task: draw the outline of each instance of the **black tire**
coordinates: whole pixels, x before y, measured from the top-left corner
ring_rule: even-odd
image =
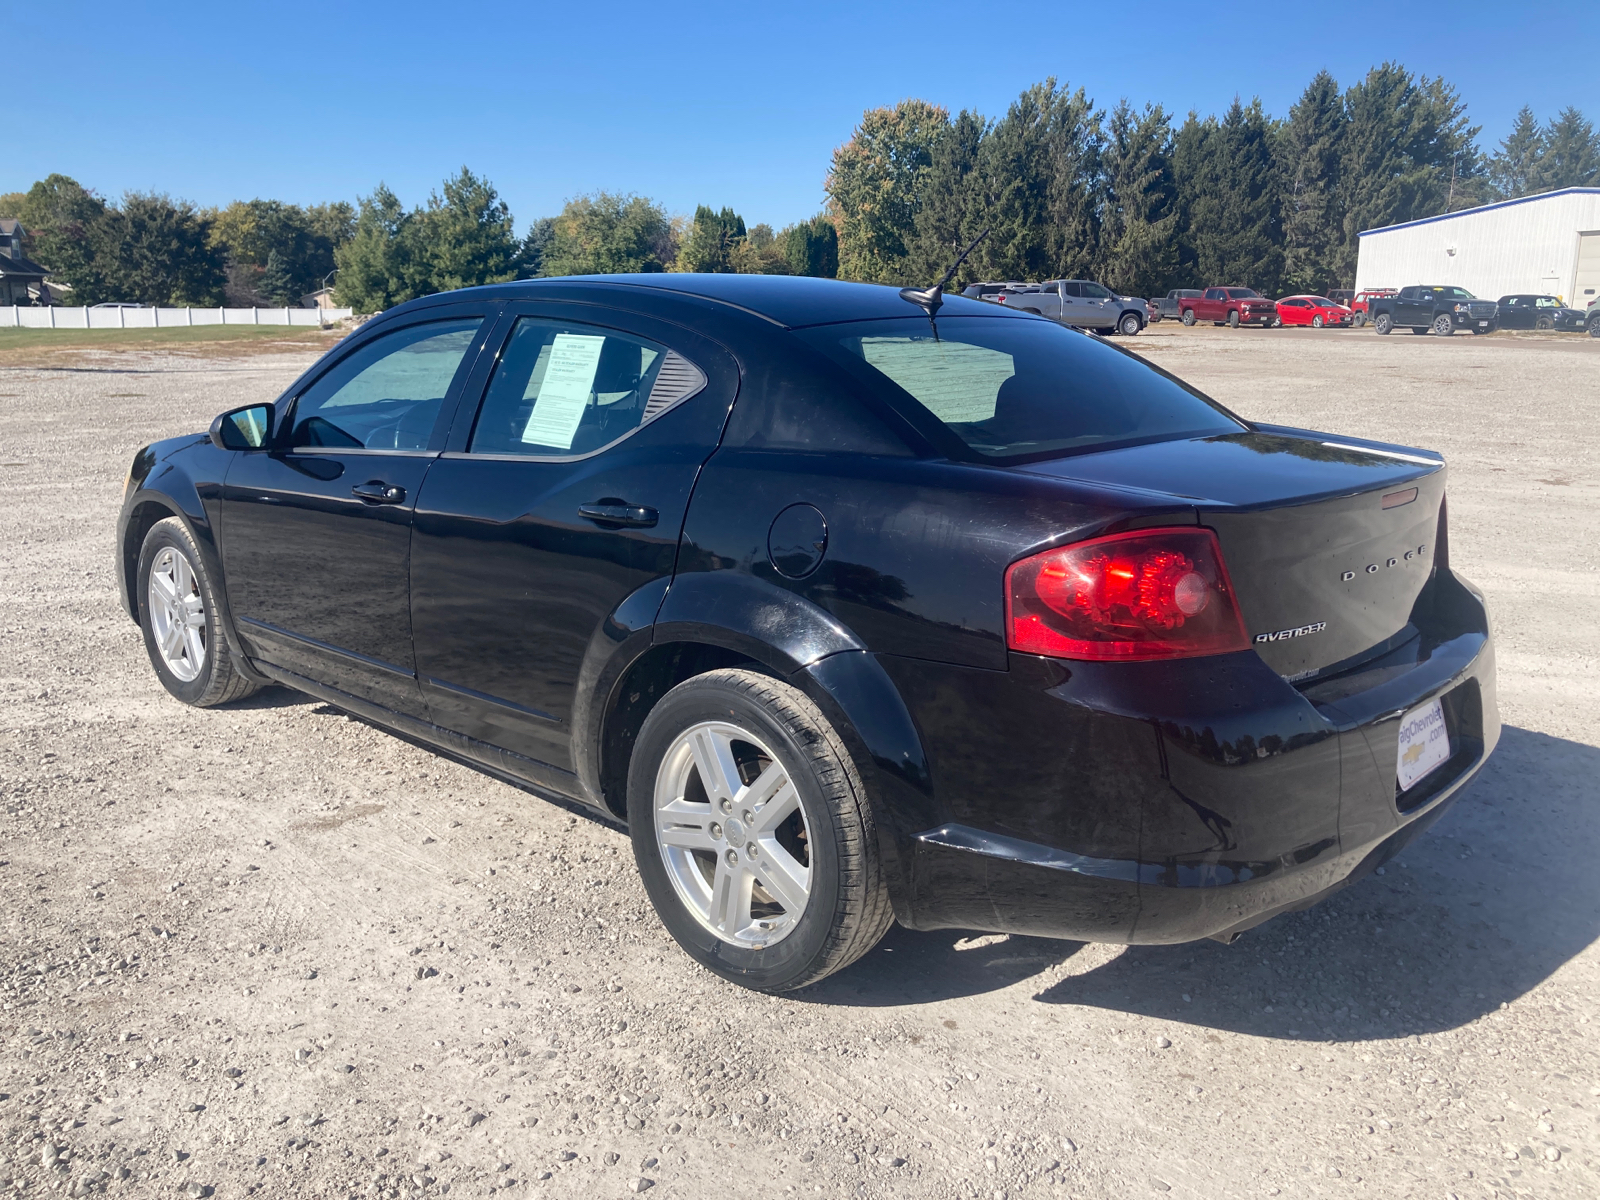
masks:
[[[1233,329],[1238,329],[1240,322],[1240,317],[1237,310],[1230,310],[1227,315],[1227,325]]]
[[[1394,327],[1394,323],[1391,315],[1386,313],[1380,313],[1376,318],[1374,322],[1374,327],[1376,332],[1381,335],[1387,335],[1391,333]]]
[[[178,700],[196,707],[211,707],[236,701],[256,692],[262,685],[241,675],[235,667],[232,653],[220,615],[219,593],[199,549],[186,525],[174,516],[157,522],[148,532],[142,545],[136,573],[137,603],[146,649],[157,675],[164,687]],[[150,575],[157,558],[167,549],[182,557],[193,576],[193,597],[198,600],[205,618],[202,661],[193,679],[183,680],[167,663],[158,645],[155,627],[157,616],[152,610]]]
[[[722,669],[694,677],[671,689],[652,710],[640,730],[629,765],[628,816],[635,859],[653,905],[672,936],[699,963],[726,979],[761,992],[785,992],[805,987],[849,965],[873,948],[892,924],[893,914],[879,858],[874,814],[850,754],[822,712],[798,689],[753,670]],[[786,771],[797,792],[808,830],[810,889],[804,910],[793,929],[775,943],[756,950],[730,943],[705,926],[680,897],[668,873],[656,834],[655,797],[658,773],[677,740],[697,723],[729,723],[758,737]]]
[[[1351,319],[1351,323],[1354,327],[1359,328],[1363,327],[1366,323],[1366,314],[1362,312],[1356,312]]]
[[[1452,336],[1455,331],[1455,325],[1453,319],[1447,314],[1439,314],[1434,319],[1431,325],[1431,331],[1437,336]]]
[[[1554,330],[1554,320],[1550,317],[1547,316],[1538,318],[1534,327],[1538,331],[1548,332]]]
[[[1313,317],[1312,326],[1319,329],[1323,328],[1325,324],[1324,318],[1319,314]]]
[[[1183,309],[1181,315],[1181,323],[1186,326],[1193,326],[1196,322],[1195,316],[1192,309]]]
[[[1587,328],[1588,335],[1593,338],[1600,338],[1600,317],[1590,319],[1588,323]]]
[[[1140,333],[1143,327],[1143,323],[1135,312],[1127,312],[1121,318],[1118,325],[1118,331],[1125,336],[1134,336]]]

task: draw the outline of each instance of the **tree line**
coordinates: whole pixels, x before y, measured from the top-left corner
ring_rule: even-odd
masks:
[[[1267,115],[1259,100],[1236,100],[1220,117],[1190,113],[1180,124],[1158,104],[1136,109],[1124,99],[1108,112],[1052,78],[1025,90],[998,120],[965,109],[956,115],[917,98],[867,112],[852,137],[835,151],[825,186],[839,234],[841,277],[889,283],[929,283],[941,276],[959,247],[988,230],[955,281],[1096,277],[1121,292],[1145,295],[1210,284],[1250,285],[1265,293],[1320,292],[1353,285],[1360,231],[1548,190],[1600,183],[1600,133],[1570,106],[1542,127],[1526,107],[1496,152],[1484,153],[1457,90],[1443,80],[1418,76],[1387,62],[1345,89],[1325,70],[1314,77],[1283,120]]]
[[[70,303],[90,305],[112,300],[158,305],[273,307],[293,305],[331,280],[335,303],[368,313],[439,291],[541,276],[630,272],[699,271],[835,276],[839,246],[833,223],[824,215],[775,231],[766,223],[750,226],[730,208],[699,207],[692,218],[671,218],[662,206],[643,197],[602,192],[570,200],[557,216],[538,220],[519,238],[510,209],[489,181],[464,168],[410,211],[383,183],[354,205],[342,201],[304,207],[273,200],[239,201],[211,210],[160,194],[131,193],[112,204],[66,175],[52,174],[25,192],[0,195],[0,216],[18,217],[29,235],[28,255],[50,270],[52,282],[70,286]]]
[[[692,216],[674,216],[646,196],[600,192],[573,198],[555,216],[536,219],[520,237],[510,209],[488,180],[464,168],[411,210],[381,182],[366,198],[304,206],[260,198],[207,209],[157,193],[130,193],[113,203],[60,173],[0,198],[0,216],[18,217],[31,236],[28,251],[80,305],[115,300],[150,304],[282,306],[331,283],[336,303],[369,313],[436,291],[540,276],[676,271],[794,274],[924,286],[942,276],[956,250],[988,230],[953,282],[1092,276],[1125,293],[1147,295],[1213,283],[1253,286],[1267,294],[1325,291],[1353,284],[1360,231],[1563,187],[1600,184],[1600,133],[1571,106],[1543,124],[1525,107],[1495,152],[1484,152],[1460,96],[1450,84],[1386,62],[1347,87],[1320,71],[1282,120],[1266,113],[1259,99],[1234,101],[1221,116],[1191,113],[1180,123],[1160,105],[1099,107],[1084,93],[1050,79],[1026,89],[999,119],[910,99],[866,112],[850,138],[835,150],[825,180],[826,210],[778,231],[723,207],[699,206]]]

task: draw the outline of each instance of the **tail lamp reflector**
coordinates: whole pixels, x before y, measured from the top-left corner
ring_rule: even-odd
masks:
[[[1109,536],[1046,551],[1012,564],[1006,575],[1008,646],[1017,651],[1072,659],[1135,660],[1198,656],[1248,649],[1250,645],[1213,531],[1192,526],[1144,530]]]

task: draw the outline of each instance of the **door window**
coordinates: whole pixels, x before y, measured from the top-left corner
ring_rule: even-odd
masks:
[[[445,398],[482,322],[475,317],[414,325],[380,337],[355,350],[318,379],[296,400],[291,444],[298,448],[325,447],[406,450],[426,449]]]
[[[1217,288],[1214,288],[1205,290],[1204,298],[1208,300],[1220,300],[1225,299],[1225,295],[1221,289]]]
[[[1081,297],[1082,293],[1080,284],[1074,281],[1064,281],[1060,284],[1062,293],[1065,298],[1076,298]]]
[[[613,443],[703,389],[706,375],[675,351],[640,338],[597,327],[526,318],[515,325],[491,381],[469,444],[470,453],[546,457],[573,457],[591,453]]]

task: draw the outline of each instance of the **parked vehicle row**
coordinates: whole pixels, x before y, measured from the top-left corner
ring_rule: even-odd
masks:
[[[1174,289],[1165,296],[1148,300],[1118,295],[1103,285],[1090,280],[1054,280],[1039,284],[1003,282],[971,284],[962,294],[1045,316],[1061,323],[1102,333],[1137,334],[1148,324],[1172,318],[1190,326],[1205,321],[1234,328],[1247,324],[1264,327],[1359,328],[1371,322],[1381,335],[1403,326],[1418,334],[1451,335],[1459,329],[1482,335],[1500,329],[1585,332],[1600,339],[1600,308],[1592,302],[1585,311],[1564,304],[1558,296],[1514,293],[1495,301],[1478,298],[1456,285],[1416,285],[1400,289],[1334,290],[1327,295],[1299,294],[1273,301],[1246,287],[1218,286],[1201,289]]]

